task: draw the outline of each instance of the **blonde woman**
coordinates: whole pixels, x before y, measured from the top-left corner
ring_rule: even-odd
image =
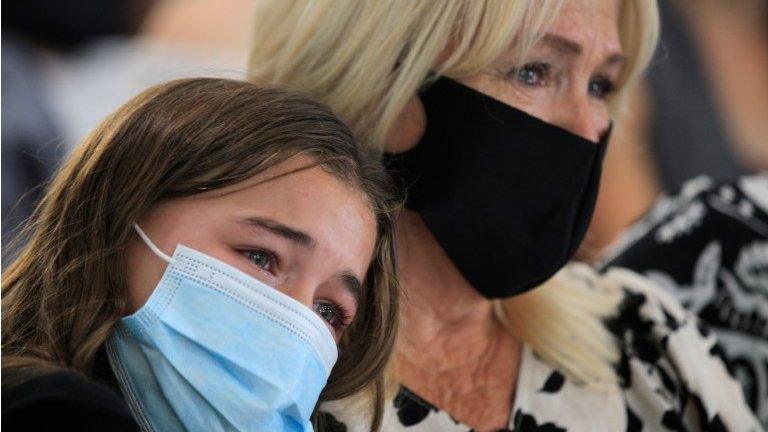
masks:
[[[406,208],[398,222],[399,269],[406,297],[391,375],[393,385],[381,429],[389,431],[520,431],[759,430],[738,387],[717,356],[716,340],[661,289],[634,273],[616,268],[601,276],[584,265],[570,264],[553,276],[572,257],[591,216],[603,153],[623,95],[647,63],[657,38],[657,9],[649,0],[485,1],[342,0],[329,2],[263,0],[257,9],[249,78],[256,82],[278,83],[317,95],[345,119],[366,146],[383,152],[408,193]],[[325,405],[327,430],[361,431],[370,428],[365,412],[355,405],[362,397]]]
[[[2,367],[3,430],[184,431],[311,431],[318,401],[339,399],[369,387],[380,393],[384,368],[397,328],[397,288],[394,277],[392,198],[383,169],[357,146],[348,128],[323,105],[301,96],[240,81],[217,79],[186,79],[151,88],[123,106],[94,130],[54,178],[28,228],[28,243],[2,276]],[[372,411],[381,413],[382,399],[374,396]]]

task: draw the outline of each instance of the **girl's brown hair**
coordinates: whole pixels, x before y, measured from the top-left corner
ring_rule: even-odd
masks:
[[[395,205],[386,175],[377,161],[360,150],[347,127],[327,107],[306,97],[238,81],[208,78],[179,80],[147,90],[117,110],[97,127],[57,173],[26,228],[27,245],[2,275],[2,347],[3,367],[64,367],[94,376],[94,358],[127,307],[125,253],[134,222],[159,202],[221,188],[244,181],[296,155],[309,155],[317,165],[343,180],[354,184],[365,194],[377,217],[378,235],[373,259],[367,275],[358,315],[339,344],[339,359],[321,396],[321,401],[343,398],[367,388],[373,393],[374,425],[380,424],[383,401],[382,371],[391,350],[396,333],[398,293],[395,276],[393,213]]]

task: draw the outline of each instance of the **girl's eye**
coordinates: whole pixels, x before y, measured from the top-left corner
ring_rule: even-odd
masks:
[[[334,304],[326,302],[317,302],[314,306],[315,312],[324,320],[330,324],[333,328],[337,329],[345,327],[349,325],[350,318],[343,308]]]
[[[601,99],[605,99],[611,94],[615,91],[615,86],[611,80],[603,76],[598,77],[590,81],[588,91],[590,95],[596,98]]]
[[[510,76],[521,84],[528,86],[542,86],[546,85],[549,77],[550,67],[547,63],[530,63],[521,67],[515,68],[510,72]]]
[[[248,259],[259,267],[268,272],[273,272],[276,262],[275,256],[271,253],[261,250],[246,250],[248,251],[243,251],[243,253],[247,259]]]

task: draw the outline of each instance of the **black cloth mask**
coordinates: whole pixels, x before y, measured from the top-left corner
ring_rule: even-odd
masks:
[[[426,114],[426,130],[420,142],[410,151],[385,156],[386,163],[407,193],[406,207],[417,212],[455,265],[474,288],[487,298],[503,298],[522,293],[539,285],[557,272],[572,258],[584,236],[594,209],[603,159],[610,131],[595,143],[529,115],[502,102],[442,76],[420,95]]]

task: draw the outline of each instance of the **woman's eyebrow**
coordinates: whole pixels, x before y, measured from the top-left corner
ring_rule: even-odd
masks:
[[[545,45],[554,50],[566,55],[577,55],[582,53],[582,46],[578,43],[569,39],[554,34],[548,33],[542,37],[541,42]]]
[[[542,37],[542,43],[551,49],[565,55],[572,56],[576,56],[582,53],[583,51],[582,45],[572,40],[554,34],[548,33]],[[610,66],[616,64],[622,65],[627,62],[627,58],[619,52],[615,52],[607,56],[605,63]]]
[[[308,234],[295,228],[290,227],[271,219],[259,217],[250,217],[243,220],[243,222],[253,227],[257,227],[265,229],[298,245],[306,249],[313,249],[316,244],[315,240]]]
[[[618,54],[613,54],[609,56],[605,63],[609,66],[618,65],[622,66],[626,64],[627,62],[627,58],[625,55],[616,53]]]

